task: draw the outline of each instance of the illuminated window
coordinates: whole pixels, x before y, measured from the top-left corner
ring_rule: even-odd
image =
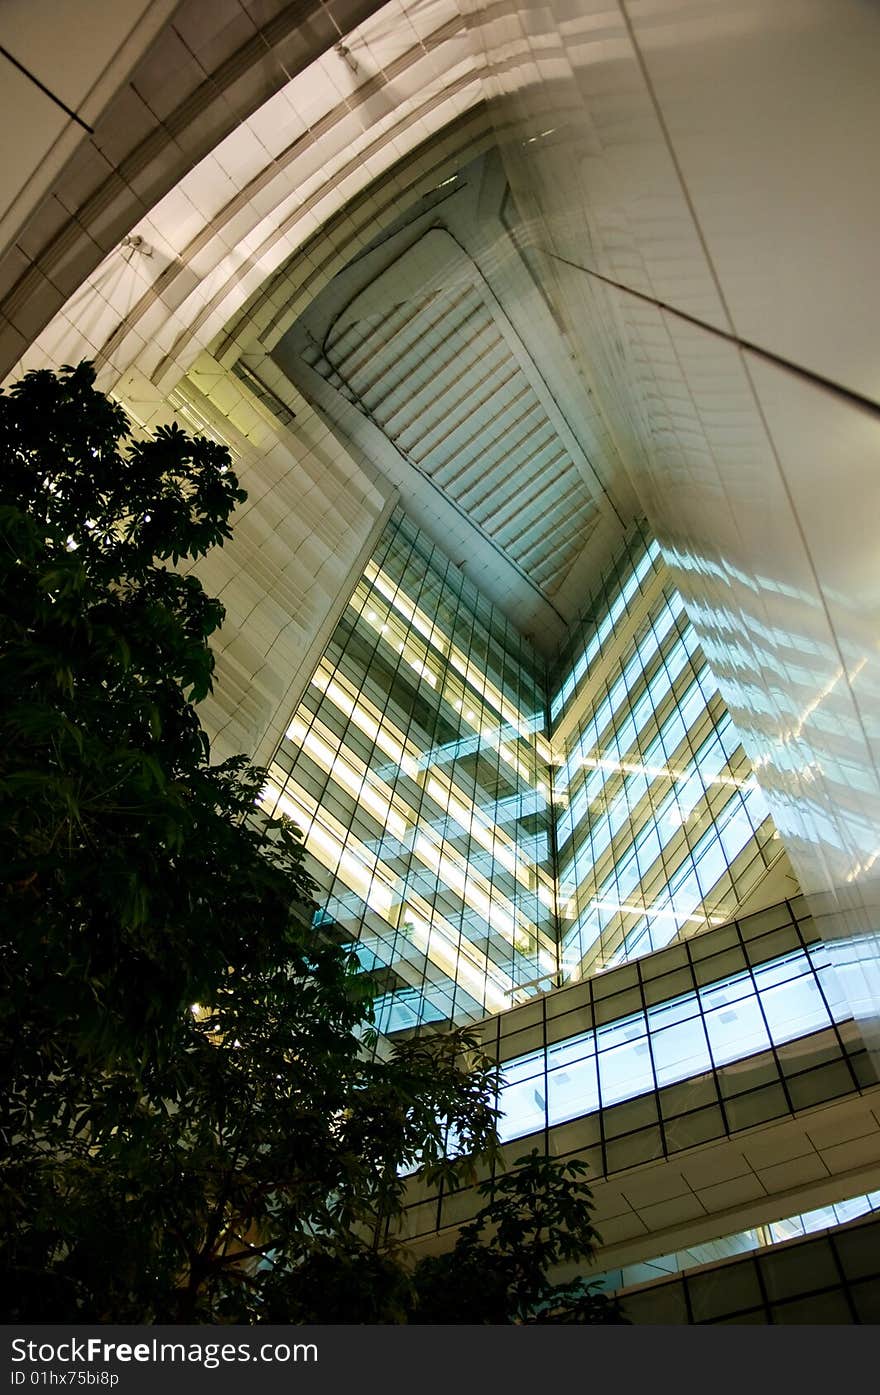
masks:
[[[512,626],[400,511],[395,512],[370,560],[279,748],[265,802],[302,824],[327,916],[387,977],[381,1017],[389,1032],[430,1020],[468,1021],[525,1002],[541,987],[577,979],[722,923],[782,848],[766,835],[767,811],[655,541],[635,531],[605,587],[592,597],[554,677]],[[625,1100],[648,1078],[647,1041],[611,1040],[604,1034],[590,1065],[552,1066],[543,1098],[565,1113],[582,1089]],[[701,1061],[711,1046],[723,1058],[727,1020],[709,1015],[699,1027],[669,1022],[658,1040],[658,1079]],[[773,1040],[821,1017],[822,1007],[803,986],[800,999],[767,1000]],[[517,1110],[530,1118],[538,1107],[529,1091],[519,1091]],[[743,1005],[740,1025],[758,1042],[762,1030]],[[736,889],[728,870],[738,864]]]

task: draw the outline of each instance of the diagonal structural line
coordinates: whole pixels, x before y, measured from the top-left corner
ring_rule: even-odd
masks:
[[[837,382],[728,331],[719,328],[689,313],[594,270],[552,252],[542,249],[551,259],[571,267],[607,285],[673,316],[793,374],[845,401],[876,416],[880,415],[880,403]]]
[[[0,44],[0,54],[4,57],[36,86],[54,103],[83,128],[89,135],[94,135],[94,129],[86,122],[4,47]]]

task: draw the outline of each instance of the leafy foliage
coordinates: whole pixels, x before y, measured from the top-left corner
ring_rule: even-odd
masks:
[[[451,1321],[438,1296],[446,1274],[461,1293],[482,1287],[484,1321],[551,1321],[564,1296],[546,1283],[545,1268],[591,1242],[586,1193],[563,1183],[553,1162],[518,1169],[529,1190],[524,1213],[501,1177],[483,1219],[466,1228],[451,1257],[413,1267],[394,1238],[408,1170],[456,1185],[497,1150],[494,1067],[466,1032],[424,1036],[381,1054],[372,1028],[371,985],[344,948],[314,934],[311,880],[296,826],[257,814],[265,773],[240,757],[214,766],[194,704],[211,690],[213,661],[208,642],[224,615],[195,577],[176,570],[230,536],[229,515],[244,498],[223,447],[168,426],[149,440],[131,440],[123,411],[96,390],[90,364],[30,374],[0,399],[0,827],[3,836],[0,1043],[3,1063],[0,1280],[6,1321]],[[449,1134],[457,1138],[458,1158],[446,1156]]]
[[[277,1274],[266,1295],[276,1320],[323,1323],[388,1322],[445,1325],[619,1324],[627,1321],[617,1301],[583,1278],[553,1281],[560,1269],[576,1270],[592,1257],[597,1234],[592,1224],[593,1196],[583,1178],[588,1168],[581,1161],[550,1158],[535,1150],[475,1188],[478,1196],[486,1199],[471,1221],[462,1226],[451,1250],[416,1260],[393,1241],[378,1251],[350,1236],[330,1252],[319,1250],[308,1257],[297,1271]]]
[[[84,364],[60,375],[33,372],[0,399],[0,578],[3,600],[0,618],[0,825],[3,835],[4,925],[15,934],[3,947],[8,988],[32,1003],[43,1024],[39,1045],[30,1032],[29,1049],[94,1053],[158,1044],[166,1025],[186,1002],[199,997],[230,962],[258,962],[288,922],[292,890],[304,903],[310,888],[297,845],[286,831],[243,827],[240,819],[253,805],[262,777],[242,760],[210,767],[207,741],[191,703],[208,693],[213,662],[207,639],[222,621],[222,606],[206,596],[198,580],[155,562],[192,560],[229,535],[228,514],[243,499],[223,448],[170,427],[119,452],[129,426],[121,409],[93,388],[93,369]]]
[[[488,1199],[472,1221],[462,1226],[452,1251],[423,1259],[414,1273],[416,1321],[431,1323],[616,1323],[624,1320],[616,1303],[581,1279],[553,1283],[551,1276],[560,1266],[583,1262],[592,1256],[598,1235],[592,1224],[592,1192],[583,1179],[588,1167],[577,1159],[562,1161],[534,1151],[516,1160],[513,1168],[478,1186],[477,1192]]]

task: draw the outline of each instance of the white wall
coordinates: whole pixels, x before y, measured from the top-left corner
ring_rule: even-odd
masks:
[[[261,764],[268,764],[364,567],[394,501],[394,493],[367,473],[332,435],[313,410],[278,377],[277,387],[297,415],[283,426],[242,383],[204,353],[169,403],[143,375],[126,374],[114,391],[136,420],[150,431],[174,418],[188,431],[207,431],[230,447],[236,473],[249,498],[233,513],[233,537],[192,566],[210,595],[219,597],[227,612],[224,624],[210,642],[216,658],[213,694],[200,705],[199,714],[210,737],[215,761],[243,752]]]
[[[4,54],[0,55],[0,254],[11,245],[28,215],[33,211],[100,114],[174,10],[179,0],[3,0],[0,16],[0,45],[49,92],[43,90]]]

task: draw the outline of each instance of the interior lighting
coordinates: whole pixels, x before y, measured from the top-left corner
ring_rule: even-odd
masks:
[[[677,912],[674,908],[656,908],[605,900],[596,900],[591,903],[590,909],[599,909],[616,911],[654,918],[670,918],[680,922],[716,925],[724,924],[723,916],[684,914]]]
[[[469,660],[439,633],[435,622],[417,607],[403,594],[395,583],[371,561],[365,570],[364,577],[367,584],[373,586],[397,610],[409,621],[413,628],[425,637],[430,645],[444,655],[448,654],[448,662],[470,682],[480,693],[484,701],[494,707],[505,721],[515,724],[523,721],[523,714],[508,701],[501,692],[488,682],[478,666]],[[363,593],[359,587],[351,604]]]

